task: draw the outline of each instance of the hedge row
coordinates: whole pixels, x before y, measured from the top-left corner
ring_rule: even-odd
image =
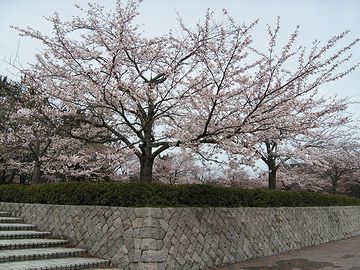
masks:
[[[360,205],[360,199],[339,195],[329,195],[314,193],[294,191],[263,190],[259,189],[246,189],[208,185],[178,185],[174,186],[155,183],[146,183],[132,182],[124,183],[102,182],[65,182],[61,183],[30,185],[0,185],[0,201],[4,202],[57,204],[84,205],[100,205],[130,207],[293,207],[316,206],[329,206]]]

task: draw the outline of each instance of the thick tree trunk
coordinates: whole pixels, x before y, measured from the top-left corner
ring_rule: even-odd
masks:
[[[154,121],[153,117],[154,117],[153,105],[150,101],[149,106],[148,113],[141,122],[144,122],[142,143],[139,145],[141,152],[138,156],[140,163],[140,173],[139,180],[143,182],[153,182],[153,166],[156,155],[153,154],[153,146],[154,138],[152,134],[153,132],[153,127]]]
[[[150,156],[145,156],[145,155],[140,158],[140,176],[139,180],[143,182],[152,182],[153,178],[153,169],[154,159]]]
[[[272,170],[270,168],[268,175],[268,188],[271,189],[276,189],[276,169]]]
[[[31,183],[34,184],[38,183],[40,182],[41,170],[41,166],[40,162],[36,161],[38,162],[35,162],[34,167],[32,174]]]

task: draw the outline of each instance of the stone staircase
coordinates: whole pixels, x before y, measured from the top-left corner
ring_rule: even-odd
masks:
[[[38,269],[45,270],[49,269],[64,270],[62,269],[71,270],[90,269],[99,268],[103,269],[111,263],[107,260],[94,258],[87,255],[87,250],[79,248],[69,247],[68,240],[56,239],[51,239],[51,232],[44,232],[36,230],[36,226],[29,224],[25,224],[21,218],[12,217],[10,213],[0,211],[0,270],[33,270]]]

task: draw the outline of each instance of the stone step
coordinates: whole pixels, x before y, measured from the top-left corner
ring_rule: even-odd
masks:
[[[0,223],[0,231],[6,231],[21,230],[19,231],[28,230],[32,230],[36,229],[36,226],[31,224],[15,223]]]
[[[10,217],[0,217],[0,224],[3,223],[22,223],[23,221],[23,219],[22,218]]]
[[[88,268],[100,267],[109,265],[110,261],[106,260],[94,258],[80,257],[72,257],[68,258],[64,258],[44,260],[25,261],[17,262],[8,262],[0,264],[0,270],[39,270],[37,269],[45,270],[49,270],[54,269],[58,270],[62,269],[71,270],[87,269]]]
[[[0,211],[0,270],[44,270],[48,269],[59,270],[70,270],[91,269],[98,268],[98,270],[115,269],[110,267],[110,261],[102,259],[88,257],[87,250],[79,248],[68,248],[68,240],[54,239],[47,239],[52,236],[50,232],[45,232],[37,231],[35,225],[25,224],[23,219],[11,217],[9,212]]]
[[[11,213],[10,212],[0,211],[0,217],[10,217],[11,215]]]
[[[0,231],[0,240],[3,239],[25,239],[44,238],[52,236],[50,232],[37,231],[27,230],[23,231],[17,230],[13,230],[15,231]]]
[[[38,248],[55,247],[64,245],[68,244],[68,240],[52,239],[12,239],[10,240],[1,240],[0,243],[0,250],[11,249],[17,249],[34,248]]]
[[[60,247],[56,248],[44,248],[28,249],[6,250],[0,250],[0,265],[4,262],[9,262],[29,260],[50,259],[70,257],[83,256],[87,254],[87,250],[78,248],[63,248]]]

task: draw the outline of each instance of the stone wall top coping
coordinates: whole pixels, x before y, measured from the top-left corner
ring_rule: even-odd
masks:
[[[76,207],[93,208],[122,209],[132,209],[153,210],[158,211],[158,209],[181,210],[189,209],[194,210],[215,210],[219,211],[228,210],[249,210],[247,209],[256,210],[275,210],[288,209],[286,210],[293,209],[330,209],[335,208],[333,209],[346,208],[360,208],[360,206],[319,206],[297,207],[130,207],[98,205],[81,205],[59,204],[52,204],[30,203],[24,203],[4,202],[0,201],[0,203],[12,204],[17,205],[32,205],[43,206],[66,207]]]

